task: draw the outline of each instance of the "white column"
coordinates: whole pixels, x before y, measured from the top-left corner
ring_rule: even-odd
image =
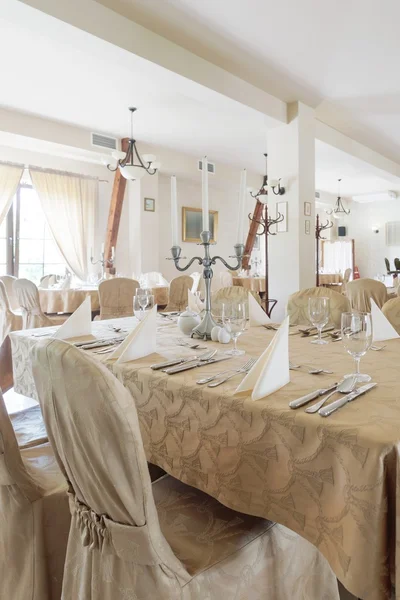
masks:
[[[288,296],[298,290],[315,286],[315,122],[313,109],[301,103],[294,103],[288,106],[288,124],[268,131],[268,179],[282,179],[286,189],[285,195],[276,196],[269,189],[268,200],[270,216],[276,217],[276,203],[287,202],[288,213],[287,220],[287,232],[269,237],[269,287],[270,297],[279,300],[273,312],[273,318],[279,320],[284,316]],[[311,202],[311,216],[304,215],[304,202]],[[305,233],[306,220],[310,221],[310,234]]]

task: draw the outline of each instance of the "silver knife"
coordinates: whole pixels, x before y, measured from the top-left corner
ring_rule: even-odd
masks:
[[[179,365],[175,367],[165,369],[162,371],[170,375],[194,368],[212,364],[230,359],[232,357],[226,356],[227,357],[216,358],[212,358],[208,360],[201,361],[197,360],[198,361],[192,361],[183,365]]]
[[[360,396],[364,394],[373,388],[378,384],[375,383],[369,383],[355,390],[349,394],[340,399],[333,402],[327,406],[320,409],[319,414],[324,417],[328,417],[332,413],[348,403],[349,402],[354,400]]]
[[[330,392],[334,390],[338,386],[337,382],[328,388],[320,389],[314,391],[309,394],[292,401],[289,404],[289,408],[296,409],[321,396]]]
[[[207,350],[207,352],[200,354],[188,357],[182,357],[159,363],[155,363],[149,367],[153,370],[159,370],[164,369],[171,366],[178,365],[182,365],[185,363],[202,360],[200,358],[209,355],[209,358],[211,358],[211,352]],[[218,351],[215,350],[214,354]]]

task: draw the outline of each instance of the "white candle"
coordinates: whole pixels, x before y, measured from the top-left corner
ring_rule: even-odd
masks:
[[[202,231],[210,231],[209,224],[209,210],[208,187],[208,163],[206,155],[202,161]]]
[[[104,250],[105,246],[104,243],[102,243],[101,248],[101,255],[104,256]]]
[[[239,199],[238,214],[237,242],[239,244],[244,244],[244,229],[246,217],[246,171],[245,169],[241,171]]]
[[[171,180],[171,222],[172,242],[172,246],[179,246],[178,231],[178,213],[177,194],[176,177],[172,175]]]
[[[90,251],[90,259],[93,259],[93,249],[91,246]]]
[[[111,260],[114,261],[115,257],[115,247],[113,246],[111,250]]]

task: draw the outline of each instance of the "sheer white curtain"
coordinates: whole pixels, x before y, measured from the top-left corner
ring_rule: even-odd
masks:
[[[6,164],[0,164],[0,225],[6,216],[10,207],[20,181],[23,171],[23,166],[18,166]]]
[[[67,174],[62,174],[32,169],[30,171],[32,182],[41,202],[43,210],[51,231],[59,249],[71,270],[82,280],[86,279],[89,272],[89,250],[93,245],[95,221],[95,210],[98,194],[98,180]]]
[[[338,241],[332,242],[324,241],[324,261],[323,268],[326,273],[337,273],[339,272],[343,274],[346,269],[353,267],[353,258],[352,241]]]

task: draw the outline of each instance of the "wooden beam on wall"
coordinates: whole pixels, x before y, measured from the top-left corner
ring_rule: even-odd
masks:
[[[120,221],[127,180],[122,175],[119,169],[115,173],[112,194],[110,204],[107,227],[105,245],[105,259],[110,260],[112,252],[112,247],[116,248]],[[128,149],[128,137],[121,140],[121,150],[126,153]]]
[[[242,262],[242,268],[246,270],[249,266],[250,259],[256,236],[259,225],[254,221],[260,221],[262,216],[263,207],[263,203],[257,199],[253,215],[253,220],[250,221],[249,230],[247,238],[245,245],[245,256]]]

